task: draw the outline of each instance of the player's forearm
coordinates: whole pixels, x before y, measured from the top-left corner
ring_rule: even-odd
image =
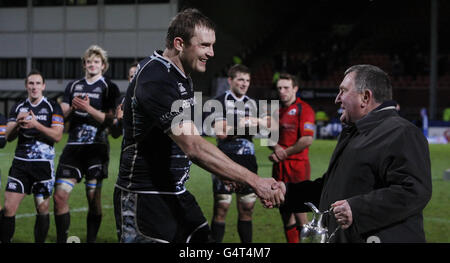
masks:
[[[105,113],[98,110],[91,106],[89,106],[86,111],[87,111],[88,114],[94,118],[94,120],[101,124],[103,124],[104,123],[106,119],[106,115]]]
[[[287,155],[289,156],[294,154],[299,153],[310,146],[311,145],[313,141],[313,137],[311,136],[305,136],[303,137],[302,137],[293,145],[285,149]]]
[[[58,142],[62,139],[63,127],[61,126],[57,126],[47,127],[38,122],[37,123],[35,126],[36,129],[41,132],[42,136],[44,136],[54,142]]]
[[[7,141],[10,142],[16,139],[18,135],[19,127],[18,123],[16,122],[8,122],[6,130],[5,135]]]

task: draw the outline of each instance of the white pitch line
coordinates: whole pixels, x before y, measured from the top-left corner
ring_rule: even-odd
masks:
[[[16,219],[23,218],[35,217],[36,215],[36,213],[26,213],[22,214],[19,214],[15,216]],[[73,213],[85,212],[89,210],[88,209],[87,207],[80,207],[82,208],[78,208],[70,209],[70,213],[72,214]],[[101,207],[105,209],[109,209],[113,208],[113,206],[107,205]],[[53,212],[48,213],[51,215],[53,215]]]

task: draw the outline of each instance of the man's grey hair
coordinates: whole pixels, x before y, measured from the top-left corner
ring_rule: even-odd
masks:
[[[378,67],[371,65],[354,65],[347,69],[344,74],[345,76],[350,73],[355,71],[355,78],[354,78],[356,90],[361,93],[367,89],[372,91],[374,99],[377,103],[381,103],[388,100],[392,100],[392,86],[388,74],[382,70]]]

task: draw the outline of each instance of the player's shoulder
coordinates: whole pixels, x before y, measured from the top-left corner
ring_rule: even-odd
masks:
[[[60,106],[58,102],[56,100],[48,98],[49,97],[44,97],[44,100],[47,104],[48,105],[53,108],[60,108]]]
[[[300,99],[299,105],[300,104],[302,108],[303,113],[304,112],[310,112],[314,113],[314,111],[312,107],[311,107],[309,103],[305,102],[305,101]]]
[[[79,78],[81,79],[77,79],[69,81],[66,86],[66,90],[73,91],[75,87],[76,88],[80,89],[84,87],[85,83],[86,83],[85,78]]]

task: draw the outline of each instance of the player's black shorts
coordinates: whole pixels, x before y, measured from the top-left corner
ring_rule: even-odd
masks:
[[[207,221],[193,195],[186,191],[179,195],[163,194],[140,194],[127,191],[116,186],[114,193],[114,205],[116,224],[119,242],[130,243],[206,243],[212,241],[209,228]]]
[[[109,153],[109,148],[107,144],[87,144],[83,145],[67,145],[64,149],[62,154],[60,157],[56,174],[56,178],[67,178],[76,179],[79,183],[82,179],[85,175],[86,180],[97,179],[103,179],[108,177]]]
[[[213,180],[213,192],[216,194],[231,194],[235,192],[239,194],[243,194],[244,195],[254,193],[254,191],[250,186],[246,186],[239,188],[235,191],[233,190],[229,190],[219,177],[213,174],[212,176]],[[255,155],[241,155],[226,153],[227,156],[235,162],[246,168],[257,175],[258,168],[256,159]]]
[[[51,196],[55,181],[54,174],[53,161],[26,161],[15,159],[13,159],[12,165],[9,171],[8,179],[6,185],[6,191],[24,194],[28,194],[41,195],[45,198]]]

